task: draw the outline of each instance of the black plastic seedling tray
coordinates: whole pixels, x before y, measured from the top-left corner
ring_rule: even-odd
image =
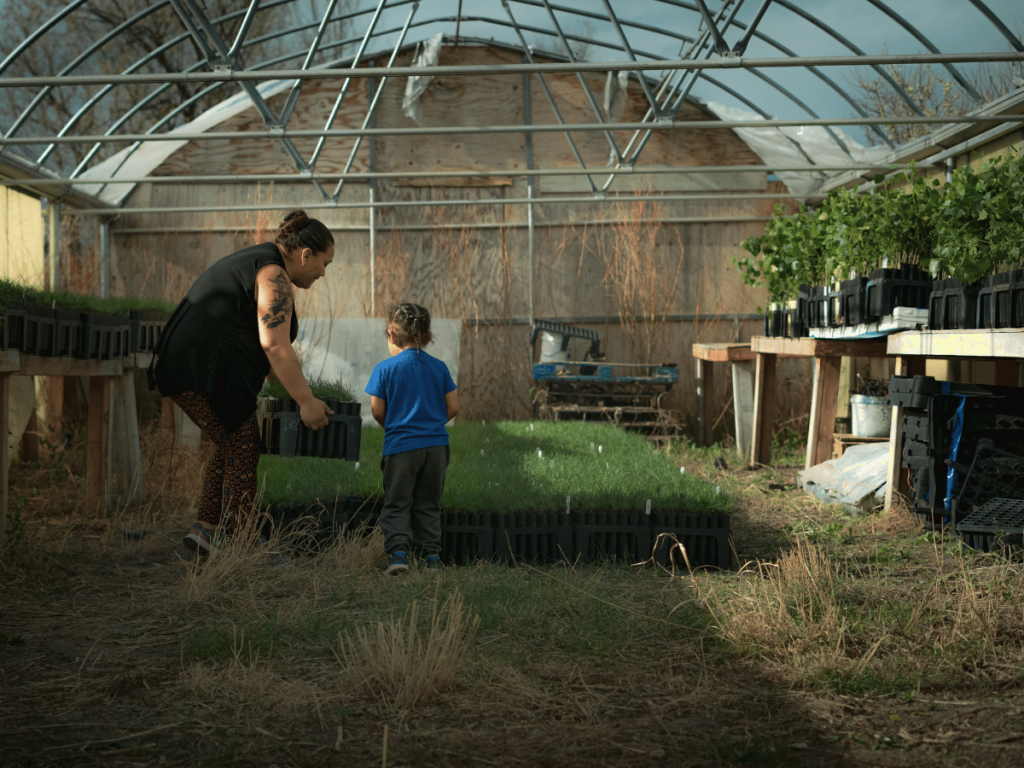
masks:
[[[970,548],[987,552],[991,550],[996,536],[1003,534],[1024,535],[1024,499],[1006,498],[992,498],[974,510],[957,524],[957,531],[963,544]]]

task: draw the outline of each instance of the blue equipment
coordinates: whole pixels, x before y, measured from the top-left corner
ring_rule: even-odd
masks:
[[[574,420],[606,421],[625,428],[641,431],[651,437],[670,436],[675,433],[675,418],[661,405],[664,396],[678,379],[678,368],[671,364],[617,363],[606,362],[600,350],[600,337],[597,332],[566,324],[536,319],[531,327],[530,344],[535,349],[538,336],[542,337],[540,360],[532,365],[532,375],[536,385],[534,404],[537,415],[557,421]],[[580,361],[571,359],[573,339],[579,339],[589,343]]]

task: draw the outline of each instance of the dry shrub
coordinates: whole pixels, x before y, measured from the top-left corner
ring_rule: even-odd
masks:
[[[385,556],[383,531],[378,527],[374,527],[367,532],[363,527],[336,537],[335,542],[325,553],[328,562],[340,575],[353,575],[369,573],[379,570]]]
[[[841,651],[846,631],[839,593],[848,588],[836,564],[830,560],[822,549],[797,539],[795,548],[781,556],[776,563],[757,562],[746,567],[748,578],[743,581],[739,594],[729,596],[716,592],[712,582],[707,582],[710,589],[707,599],[720,632],[731,643],[744,648],[762,648],[763,652],[791,654],[805,652],[823,644]]]
[[[466,611],[461,593],[455,592],[439,605],[437,595],[433,600],[429,628],[425,636],[420,627],[418,604],[414,603],[401,619],[378,622],[370,627],[357,629],[354,637],[343,634],[340,638],[342,658],[349,671],[360,678],[358,682],[364,688],[377,689],[387,704],[397,709],[407,709],[455,686],[465,656],[474,642],[479,623],[479,616],[470,617]]]
[[[314,710],[323,726],[324,720],[321,705],[324,694],[314,683],[301,679],[288,679],[273,671],[268,661],[260,661],[257,654],[249,663],[242,660],[242,656],[247,655],[243,633],[236,633],[233,645],[233,659],[225,666],[194,663],[181,672],[180,679],[183,687],[199,700],[207,703],[225,699],[229,705],[240,704],[256,705],[261,710],[273,710],[277,713],[284,711],[297,718],[305,717]]]
[[[184,578],[184,599],[186,603],[218,604],[251,601],[294,573],[293,562],[287,561],[281,565],[274,565],[272,561],[273,555],[289,551],[287,538],[275,532],[262,546],[256,546],[255,533],[240,532],[220,540],[209,555],[199,556],[188,564]]]

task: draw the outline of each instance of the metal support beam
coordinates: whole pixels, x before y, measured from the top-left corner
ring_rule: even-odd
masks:
[[[714,42],[715,51],[721,56],[727,55],[730,50],[703,0],[696,0],[698,8],[703,18],[707,28]]]
[[[388,67],[392,66],[400,51],[410,25],[419,6],[417,1],[411,9],[388,62]],[[375,110],[388,78],[383,76],[369,105],[362,125],[362,129],[366,129],[374,119]],[[362,136],[356,139],[344,168],[344,174],[350,170],[361,146]],[[335,201],[339,199],[345,179],[344,175],[338,182],[330,199]]]
[[[609,0],[603,0],[608,16],[612,23],[622,43],[623,49],[631,60],[636,61],[637,58],[629,43],[622,26],[612,8]],[[652,92],[645,77],[638,77],[642,88],[647,98],[655,119],[659,119],[662,115],[660,106],[656,98]]]
[[[237,65],[238,56],[255,16],[260,4],[260,0],[250,0],[250,3],[239,29],[234,42],[226,55],[228,65],[233,68]]]
[[[110,270],[110,220],[104,220],[99,223],[100,251],[100,294],[101,298],[107,298],[109,294]]]
[[[328,4],[316,33],[301,67],[302,70],[308,70],[313,59],[319,47],[338,0],[329,0]],[[301,93],[303,81],[298,79],[294,84],[289,94],[278,121],[282,126],[286,126]]]
[[[512,13],[508,0],[502,0],[502,4],[506,11],[520,41],[525,55],[531,64],[535,64],[532,54],[520,28]],[[541,74],[538,71],[537,76],[539,81],[559,124],[565,124],[552,94]],[[581,168],[587,167],[570,132],[565,130],[566,138],[575,157]],[[587,178],[593,193],[598,195],[598,188],[589,174]]]
[[[572,62],[578,61],[569,44],[548,0],[542,0],[557,34],[565,49],[567,55]],[[598,122],[605,123],[604,116],[583,74],[576,73],[578,79],[583,88],[585,96],[589,102]],[[617,165],[621,163],[623,158],[610,131],[604,131]]]
[[[55,199],[48,200],[47,213],[48,251],[49,291],[57,292],[61,291],[60,280],[60,243],[61,239],[60,226],[60,205]]]
[[[377,7],[352,61],[352,68],[358,67],[361,62],[364,53],[378,22],[386,0],[379,0]],[[347,77],[343,83],[326,122],[325,129],[330,129],[345,98],[350,85],[352,81],[352,77]],[[308,166],[311,171],[315,168],[318,159],[325,143],[327,137],[321,137],[318,141],[309,161]],[[372,85],[367,88],[372,90]]]

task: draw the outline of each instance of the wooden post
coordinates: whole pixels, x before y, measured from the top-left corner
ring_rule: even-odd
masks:
[[[87,449],[86,504],[88,509],[102,516],[106,515],[109,498],[108,425],[110,414],[111,376],[98,375],[89,377],[88,432]]]
[[[1018,386],[1020,371],[1020,364],[1017,360],[1001,359],[995,359],[995,384],[999,386]]]
[[[30,416],[21,440],[21,459],[25,462],[37,463],[39,460],[39,421],[36,410],[33,410]]]
[[[0,443],[0,547],[5,542],[8,504],[9,462],[9,444],[8,440],[9,428],[9,384],[10,374],[6,372],[0,372],[0,434],[4,435]]]
[[[135,397],[134,374],[133,370],[126,370],[123,374],[113,379],[113,399],[111,445],[114,471],[117,483],[118,493],[121,502],[145,503],[146,498],[143,484],[141,455]]]
[[[812,398],[805,466],[807,468],[828,460],[832,456],[834,430],[841,363],[842,358],[837,356],[815,357]]]
[[[753,429],[751,452],[751,464],[756,465],[767,465],[770,461],[772,434],[775,419],[776,397],[776,354],[759,353],[756,357],[754,398]]]
[[[64,395],[64,388],[65,378],[61,376],[55,376],[47,375],[45,379],[45,387],[47,407],[46,412],[46,419],[49,427],[58,443],[63,437]]]
[[[174,431],[175,427],[175,413],[176,405],[170,398],[162,397],[161,401],[160,430]]]
[[[712,402],[714,379],[714,363],[696,357],[696,368],[698,411],[698,431],[699,445],[710,446],[712,442],[713,411]]]

